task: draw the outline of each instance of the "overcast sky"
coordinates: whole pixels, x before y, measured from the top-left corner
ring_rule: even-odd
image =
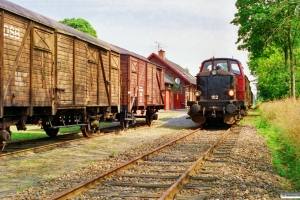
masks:
[[[236,0],[132,0],[30,0],[9,0],[12,2],[33,11],[55,20],[59,21],[68,18],[82,18],[90,22],[97,32],[98,38],[112,44],[116,45],[143,56],[148,57],[152,52],[157,53],[159,42],[162,49],[166,51],[166,55],[167,59],[178,64],[184,68],[188,68],[190,73],[195,76],[198,73],[200,64],[203,60],[213,57],[233,57],[239,59],[242,63],[245,69],[247,75],[250,75],[247,65],[248,59],[247,60],[248,53],[244,51],[238,51],[236,43],[238,27],[229,23],[234,19],[234,15],[237,11],[235,5]]]

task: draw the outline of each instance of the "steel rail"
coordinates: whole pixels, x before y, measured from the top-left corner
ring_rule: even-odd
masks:
[[[78,138],[80,139],[75,139],[67,141],[54,143],[55,144],[51,144],[35,147],[26,149],[13,152],[2,154],[0,154],[0,160],[5,158],[17,155],[26,153],[33,152],[41,150],[48,149],[56,147],[61,146],[75,142],[81,141],[84,140],[91,139],[89,138]]]
[[[174,198],[174,197],[181,188],[189,181],[189,177],[201,166],[202,161],[203,161],[208,157],[210,156],[212,152],[226,137],[230,132],[230,127],[225,133],[221,135],[219,139],[205,152],[202,155],[192,166],[188,168],[180,178],[159,198],[159,200],[169,200]]]
[[[98,135],[100,136],[96,136],[88,138],[84,137],[67,141],[61,142],[57,142],[53,144],[51,144],[35,147],[17,151],[13,152],[5,153],[0,153],[0,160],[6,158],[11,157],[17,155],[21,155],[26,153],[38,151],[46,149],[54,148],[60,146],[61,146],[75,142],[81,141],[83,140],[92,139],[95,137],[101,137],[104,135]],[[27,144],[28,143],[36,143],[40,141],[44,142],[47,139],[51,139],[46,137],[44,138],[39,138],[30,140],[11,142],[7,144],[11,145],[12,144],[23,143]],[[110,127],[101,128],[100,131],[101,133],[105,133],[106,136],[109,132],[104,132],[108,130],[115,129],[113,128],[119,129],[119,126],[108,126]],[[137,124],[133,127],[130,127],[130,129],[134,129],[137,130],[146,126],[145,124]],[[59,137],[64,137],[69,134],[64,134],[66,135],[62,135],[56,136],[57,137],[53,139],[55,139]],[[76,134],[78,133],[72,133],[68,135]]]
[[[57,194],[47,199],[49,200],[64,199],[72,198],[78,195],[85,190],[93,187],[102,181],[103,179],[113,175],[120,171],[125,169],[129,167],[133,164],[137,162],[145,159],[149,157],[153,154],[157,152],[162,149],[172,145],[177,142],[191,135],[200,130],[200,128],[197,129],[179,138],[159,147],[141,156],[135,158],[123,164],[108,171],[103,173],[96,177],[83,182]]]

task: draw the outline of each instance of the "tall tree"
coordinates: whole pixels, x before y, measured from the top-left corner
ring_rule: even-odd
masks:
[[[299,37],[298,29],[300,25],[299,14],[300,1],[282,0],[237,0],[236,5],[238,11],[235,15],[234,20],[230,23],[239,26],[238,37],[237,43],[239,44],[238,49],[248,50],[252,55],[252,59],[259,58],[267,47],[274,46],[282,48],[284,53],[285,66],[290,66],[291,86],[291,96],[295,99],[295,85],[294,62],[294,48],[297,48]]]
[[[97,37],[97,33],[96,31],[87,20],[80,18],[77,19],[73,18],[67,18],[59,22],[69,26],[81,31],[95,37]]]

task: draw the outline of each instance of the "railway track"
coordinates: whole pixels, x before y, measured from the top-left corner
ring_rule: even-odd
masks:
[[[84,137],[78,133],[80,133],[81,132],[59,135],[53,138],[48,137],[29,140],[10,142],[9,141],[5,148],[0,154],[0,160],[8,157],[22,155],[33,152],[39,152],[44,151],[58,147],[69,145],[72,143],[92,139],[95,137],[100,137],[106,134],[114,133],[121,130],[119,126],[111,126],[109,127],[101,128],[100,131],[101,134],[94,134],[92,137],[88,138]],[[138,123],[130,127],[131,128],[137,129],[142,128],[148,126],[144,123]]]
[[[230,155],[230,151],[233,147],[236,140],[241,129],[237,127],[223,131],[204,131],[198,129],[178,139],[163,145],[148,153],[138,157],[109,171],[103,173],[98,176],[88,180],[84,180],[80,183],[57,194],[48,199],[65,199],[69,198],[90,199],[118,199],[122,198],[137,199],[198,199],[205,198],[205,192],[212,189],[214,183],[217,179],[215,175],[221,173],[218,169],[218,165],[227,162],[226,159]]]

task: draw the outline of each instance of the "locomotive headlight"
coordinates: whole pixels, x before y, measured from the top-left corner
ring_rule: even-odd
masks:
[[[194,92],[195,96],[199,97],[201,95],[201,91],[198,90]]]
[[[232,97],[233,95],[234,97],[234,91],[235,90],[231,89],[228,91],[228,95]]]
[[[213,71],[211,72],[213,76],[217,75],[217,70],[213,69],[215,70],[211,70]]]

